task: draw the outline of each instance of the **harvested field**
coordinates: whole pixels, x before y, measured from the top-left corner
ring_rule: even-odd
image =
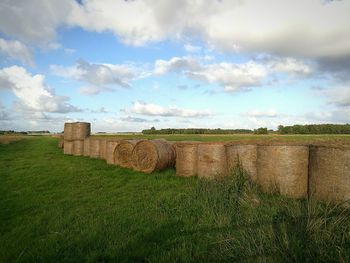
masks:
[[[237,261],[256,262],[283,262],[290,257],[297,262],[347,262],[350,257],[350,238],[349,211],[344,208],[303,199],[297,200],[275,195],[267,195],[250,186],[242,175],[236,174],[213,180],[204,180],[196,178],[183,178],[176,176],[174,169],[147,174],[106,164],[103,160],[63,155],[61,150],[57,148],[58,139],[40,136],[6,145],[0,144],[0,182],[0,262],[82,262],[233,262]],[[287,243],[281,241],[281,236]]]

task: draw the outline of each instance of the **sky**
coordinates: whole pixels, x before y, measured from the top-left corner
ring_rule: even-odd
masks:
[[[161,0],[59,0],[0,0],[0,130],[49,130],[55,132],[63,131],[63,122],[78,121],[92,122],[92,132],[115,132],[138,131],[152,127],[160,128],[242,128],[253,129],[261,127],[276,129],[278,125],[333,123],[350,123],[350,0],[302,0]]]

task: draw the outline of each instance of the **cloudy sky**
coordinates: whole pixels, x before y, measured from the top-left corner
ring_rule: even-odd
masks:
[[[350,1],[304,0],[161,0],[79,0],[0,0],[0,129],[62,131],[64,121],[91,121],[93,131],[137,131],[154,126],[158,128],[218,127],[225,128],[257,128],[262,126],[275,129],[279,125],[314,123],[350,123]]]

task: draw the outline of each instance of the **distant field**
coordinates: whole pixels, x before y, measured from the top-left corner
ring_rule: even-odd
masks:
[[[293,200],[274,195],[263,194],[246,180],[246,174],[239,169],[225,180],[209,181],[193,178],[178,178],[174,169],[152,174],[144,174],[106,164],[103,160],[63,155],[62,150],[57,148],[57,139],[48,137],[33,137],[0,146],[0,262],[232,262],[236,261],[253,262],[350,262],[350,209],[304,200]],[[164,136],[172,140],[229,140],[247,138],[239,136]],[[254,137],[269,140],[274,136]],[[310,136],[297,136],[301,141]],[[330,137],[321,135],[324,140]],[[288,140],[294,137],[282,137]],[[350,140],[346,137],[340,139]]]
[[[125,139],[137,138],[146,139],[157,139],[162,138],[171,141],[225,141],[248,142],[260,142],[264,143],[269,142],[294,142],[322,144],[330,144],[343,145],[350,146],[350,135],[253,135],[249,134],[243,135],[182,135],[93,135],[99,137],[109,137]]]

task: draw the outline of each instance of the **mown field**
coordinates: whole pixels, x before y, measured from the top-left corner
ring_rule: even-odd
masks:
[[[313,200],[293,200],[274,195],[263,194],[247,180],[247,175],[239,167],[228,177],[223,180],[206,181],[195,178],[176,178],[174,169],[148,175],[106,164],[103,160],[63,155],[62,150],[57,148],[57,139],[46,137],[34,137],[0,145],[0,262],[235,262],[348,262],[350,258],[350,209],[332,204],[319,203]],[[233,140],[223,136],[172,136],[170,140]],[[332,136],[331,140],[348,142],[350,137],[340,138]],[[305,140],[311,136],[298,136],[297,140]],[[316,140],[330,140],[324,135]]]

